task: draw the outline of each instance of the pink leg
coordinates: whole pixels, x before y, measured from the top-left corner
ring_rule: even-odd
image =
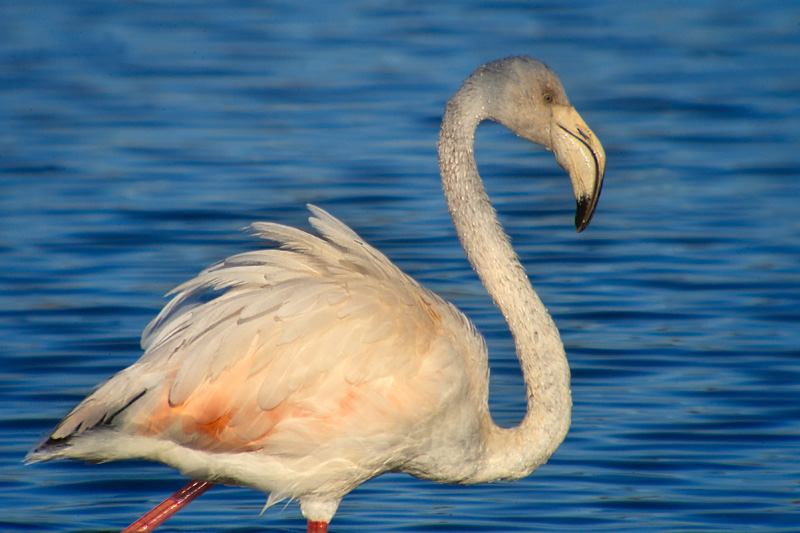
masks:
[[[320,521],[316,522],[308,521],[307,529],[307,533],[328,533],[328,523]]]
[[[215,484],[205,481],[191,481],[181,489],[165,500],[120,533],[144,533],[149,532],[156,528],[170,517],[213,486]]]

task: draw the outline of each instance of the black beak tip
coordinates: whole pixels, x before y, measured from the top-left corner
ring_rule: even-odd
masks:
[[[577,205],[575,217],[575,226],[578,233],[582,232],[589,224],[592,218],[597,203],[593,201],[591,197],[584,196],[577,201]]]

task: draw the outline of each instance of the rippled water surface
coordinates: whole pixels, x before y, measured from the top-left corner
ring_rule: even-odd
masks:
[[[789,2],[479,2],[119,2],[43,0],[0,5],[0,497],[0,531],[109,531],[121,528],[184,483],[179,473],[160,465],[133,461],[92,466],[67,462],[23,466],[22,458],[68,410],[104,379],[139,358],[138,335],[163,304],[162,294],[216,260],[255,246],[241,228],[253,220],[267,219],[308,228],[304,203],[317,203],[343,219],[408,272],[467,312],[486,336],[492,353],[492,413],[500,423],[511,426],[523,416],[524,392],[509,333],[464,258],[446,213],[437,178],[435,142],[444,102],[476,65],[521,52],[538,57],[558,71],[575,106],[602,141],[608,154],[607,182],[591,228],[575,235],[569,183],[551,156],[491,124],[477,135],[477,160],[515,246],[561,330],[573,373],[574,422],[565,442],[546,465],[522,481],[470,487],[443,486],[395,474],[372,480],[345,498],[333,523],[333,531],[800,531],[800,272],[800,9]],[[216,487],[164,526],[164,531],[303,531],[305,526],[295,503],[259,514],[266,496],[248,489]]]

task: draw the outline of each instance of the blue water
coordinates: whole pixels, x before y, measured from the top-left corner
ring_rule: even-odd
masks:
[[[210,263],[256,245],[240,228],[262,218],[308,228],[304,203],[315,202],[343,219],[408,272],[467,312],[488,338],[492,359],[492,411],[499,422],[514,425],[524,410],[524,393],[509,334],[466,262],[448,220],[437,178],[435,143],[444,102],[474,66],[520,52],[538,57],[558,71],[574,104],[607,148],[608,166],[603,195],[592,225],[581,235],[574,234],[569,183],[551,157],[494,125],[479,130],[477,156],[490,192],[521,257],[562,332],[573,372],[574,419],[568,437],[547,465],[520,482],[468,487],[442,486],[399,475],[382,476],[346,497],[332,525],[333,531],[572,531],[576,532],[799,531],[800,522],[800,8],[789,2],[656,1],[482,2],[118,2],[4,1],[0,16],[0,531],[109,531],[123,527],[184,483],[179,474],[161,465],[137,462],[90,465],[66,462],[24,466],[20,460],[68,410],[105,378],[139,358],[138,334],[165,302],[160,296]],[[250,489],[216,487],[165,525],[163,531],[303,531],[305,526],[295,503],[259,514],[266,497]]]

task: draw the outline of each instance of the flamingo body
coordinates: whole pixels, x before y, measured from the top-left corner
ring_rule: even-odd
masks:
[[[191,478],[249,486],[271,494],[270,503],[288,497],[319,502],[336,501],[360,483],[383,472],[405,466],[421,477],[450,482],[468,480],[486,423],[487,359],[484,341],[463,314],[398,270],[388,259],[323,210],[312,206],[311,222],[324,238],[279,225],[259,222],[252,227],[259,236],[280,243],[281,249],[260,250],[234,256],[203,271],[199,276],[176,289],[174,299],[148,327],[143,337],[144,357],[112,378],[67,417],[51,436],[51,441],[68,438],[69,446],[54,446],[41,451],[49,460],[62,454],[88,460],[148,459],[172,465]],[[191,304],[210,291],[225,291],[200,307]]]

